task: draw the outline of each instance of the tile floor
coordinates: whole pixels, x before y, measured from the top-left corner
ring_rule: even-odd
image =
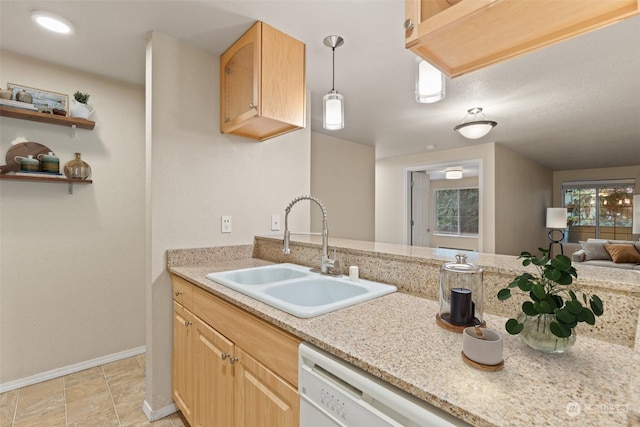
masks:
[[[0,394],[0,427],[7,427],[112,427],[135,427],[139,426],[168,427],[189,427],[179,412],[152,423],[148,421],[141,408],[144,398],[145,355],[138,355],[69,375]]]

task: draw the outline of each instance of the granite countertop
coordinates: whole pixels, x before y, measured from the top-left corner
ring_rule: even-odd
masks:
[[[504,332],[504,318],[485,313],[487,327],[499,331],[504,339],[504,369],[497,372],[480,371],[466,364],[461,358],[462,336],[445,330],[435,324],[438,302],[399,292],[310,319],[297,318],[209,280],[205,277],[206,273],[272,264],[250,256],[229,261],[219,261],[196,265],[169,266],[169,271],[291,333],[474,425],[483,426],[553,425],[572,426],[627,426],[627,413],[632,406],[631,389],[634,378],[634,352],[631,348],[581,336],[570,351],[561,355],[546,354],[532,350],[518,338]]]

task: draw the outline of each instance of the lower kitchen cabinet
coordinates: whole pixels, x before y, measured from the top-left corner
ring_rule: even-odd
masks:
[[[262,365],[242,350],[237,347],[236,352],[239,361],[236,372],[235,391],[236,403],[235,417],[237,426],[299,426],[299,395],[297,390]]]
[[[194,368],[197,373],[196,399],[194,404],[196,415],[194,425],[199,427],[222,426],[233,426],[234,390],[234,367],[230,362],[234,356],[234,344],[207,324],[196,318],[195,345],[195,359]]]
[[[174,301],[173,322],[173,358],[172,367],[173,399],[175,403],[189,423],[193,425],[194,418],[193,414],[194,382],[192,361],[193,359],[193,327],[194,315],[181,305]]]
[[[186,290],[191,299],[186,304],[189,309],[179,303],[177,289],[185,293],[185,281],[177,276],[172,276],[174,284],[174,342],[172,367],[174,401],[192,427],[249,427],[263,425],[286,427],[299,427],[299,395],[297,391],[297,347],[300,340],[292,335],[223,300],[195,286]]]

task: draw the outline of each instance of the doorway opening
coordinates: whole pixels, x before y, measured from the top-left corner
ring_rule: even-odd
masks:
[[[470,160],[462,162],[433,164],[406,168],[406,202],[405,210],[407,214],[406,223],[406,240],[408,245],[416,246],[476,251],[482,251],[482,169],[481,160]],[[477,233],[464,232],[466,228],[462,227],[463,231],[454,232],[442,229],[442,208],[436,200],[436,193],[465,193],[470,189],[477,189]],[[454,168],[462,171],[462,179],[446,179],[445,172]],[[455,208],[453,215],[462,215]],[[466,221],[463,217],[458,221]]]

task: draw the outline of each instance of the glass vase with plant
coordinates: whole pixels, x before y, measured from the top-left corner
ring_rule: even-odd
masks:
[[[576,269],[571,265],[570,257],[559,255],[552,259],[548,257],[548,250],[539,247],[542,256],[538,257],[528,252],[522,252],[520,256],[523,266],[534,265],[537,271],[537,275],[526,272],[518,276],[505,288],[500,290],[497,295],[498,299],[503,301],[512,297],[512,290],[518,289],[528,295],[529,299],[522,304],[522,312],[519,317],[506,320],[505,329],[512,335],[520,335],[527,344],[536,349],[547,352],[563,352],[571,346],[575,340],[575,327],[582,322],[592,325],[596,323],[596,316],[601,316],[604,311],[603,301],[596,295],[591,295],[575,290],[571,285],[577,277]]]

